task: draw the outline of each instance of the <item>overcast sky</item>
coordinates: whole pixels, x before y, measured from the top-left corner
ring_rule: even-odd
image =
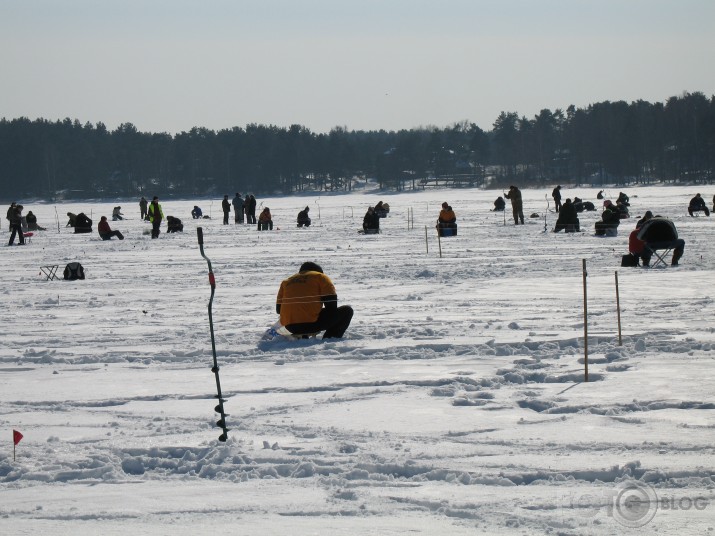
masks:
[[[111,130],[128,121],[143,131],[176,133],[199,125],[216,130],[255,123],[285,126],[299,124],[319,133],[341,125],[351,130],[396,129],[434,125],[441,128],[466,119],[489,131],[501,110],[532,117],[544,108],[581,107],[604,100],[636,100],[661,101],[685,91],[715,95],[715,0],[109,0],[0,0],[0,117],[66,118],[105,123]]]

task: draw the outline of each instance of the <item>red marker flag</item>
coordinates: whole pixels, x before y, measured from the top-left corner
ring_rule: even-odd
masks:
[[[23,436],[19,431],[15,430],[13,430],[13,433],[14,445],[16,445],[22,440]]]

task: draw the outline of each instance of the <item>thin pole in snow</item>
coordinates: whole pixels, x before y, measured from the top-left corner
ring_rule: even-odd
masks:
[[[438,242],[439,248],[439,254],[440,258],[442,258],[441,239],[439,229],[437,229]]]
[[[584,326],[584,381],[588,383],[588,329],[587,296],[587,280],[586,259],[582,259],[583,294],[583,304]]]
[[[616,269],[615,274],[615,282],[616,298],[617,308],[618,330],[618,341],[619,346],[622,346],[622,341],[621,318],[620,304],[619,293],[618,272]]]
[[[427,255],[429,253],[428,238],[428,230],[426,225],[425,227],[425,237],[426,251]]]

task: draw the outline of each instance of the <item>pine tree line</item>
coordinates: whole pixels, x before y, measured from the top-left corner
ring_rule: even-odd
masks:
[[[354,189],[372,178],[383,188],[400,190],[435,185],[500,187],[509,182],[526,187],[559,183],[622,184],[661,181],[712,182],[715,159],[715,95],[708,99],[703,93],[686,93],[663,103],[608,101],[581,108],[544,110],[530,120],[513,112],[501,112],[488,133],[468,121],[445,128],[424,128],[395,131],[350,131],[338,127],[327,133],[314,133],[299,124],[284,128],[255,124],[216,131],[198,127],[175,135],[141,132],[128,122],[110,132],[103,123],[82,125],[78,120],[48,121],[23,118],[0,120],[0,184],[3,197],[130,197],[138,195],[206,196],[237,192],[263,194]]]

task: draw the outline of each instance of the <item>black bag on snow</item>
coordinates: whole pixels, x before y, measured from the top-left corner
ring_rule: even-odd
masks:
[[[632,254],[629,253],[622,256],[621,266],[624,267],[635,267],[639,265],[638,262],[638,258]]]
[[[85,280],[85,275],[84,270],[82,266],[79,262],[71,262],[66,265],[63,274],[65,280],[78,280],[76,279]]]

